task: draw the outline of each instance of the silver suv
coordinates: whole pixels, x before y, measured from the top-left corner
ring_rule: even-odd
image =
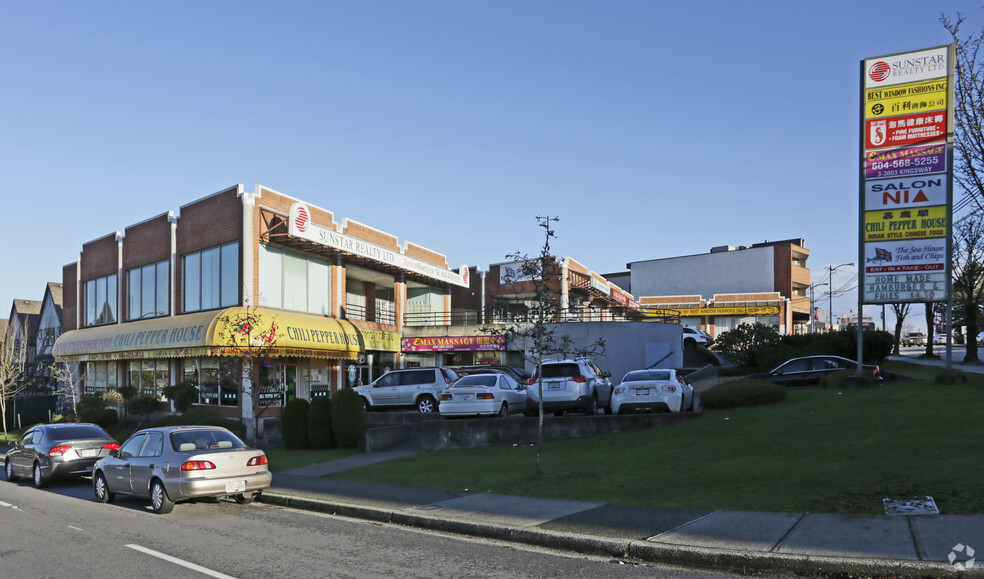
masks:
[[[602,407],[606,414],[611,414],[611,403],[612,387],[610,379],[610,372],[602,371],[592,360],[585,358],[579,358],[574,360],[546,361],[542,363],[543,375],[542,384],[544,412],[551,411],[558,417],[568,410],[580,411],[588,415],[596,414],[598,407]],[[526,414],[530,416],[538,414],[539,396],[538,376],[536,372],[528,381],[527,396],[527,405],[529,409]]]
[[[353,388],[362,398],[365,411],[387,408],[412,407],[423,413],[437,412],[440,393],[459,378],[450,368],[409,368],[390,371],[368,385]]]

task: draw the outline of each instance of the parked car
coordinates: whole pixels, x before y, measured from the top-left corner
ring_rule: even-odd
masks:
[[[510,374],[494,371],[487,373],[472,374],[460,378],[440,395],[439,409],[442,416],[467,416],[490,415],[506,417],[513,412],[524,412],[527,403],[526,386],[517,382]]]
[[[93,466],[100,458],[108,456],[111,451],[120,447],[119,443],[100,426],[88,423],[68,423],[38,425],[28,429],[7,452],[5,460],[5,473],[8,481],[14,481],[21,477],[31,478],[35,487],[42,488],[50,481],[57,478],[91,474]]]
[[[934,345],[946,345],[946,333],[935,333],[933,339]]]
[[[674,369],[647,369],[628,372],[614,389],[612,397],[612,411],[617,414],[632,412],[682,412],[693,409],[694,401],[694,389]]]
[[[416,409],[422,413],[437,412],[440,393],[460,377],[450,368],[410,368],[390,371],[368,385],[353,388],[362,397],[364,409],[368,411],[379,409],[407,407]]]
[[[509,374],[518,382],[525,383],[529,376],[528,374],[517,368],[510,366],[495,364],[487,365],[454,366],[450,367],[459,377],[479,373],[499,372]]]
[[[699,329],[683,326],[683,340],[684,346],[690,346],[699,345],[704,347],[708,347],[712,344],[713,340],[708,334]]]
[[[816,385],[823,376],[843,369],[856,370],[857,366],[856,361],[837,356],[825,355],[819,355],[790,359],[769,372],[749,375],[749,378],[760,379],[787,386]],[[884,380],[879,365],[864,365],[863,369],[873,375],[876,381]]]
[[[96,499],[103,503],[113,502],[116,493],[150,499],[153,510],[160,515],[170,513],[176,502],[197,498],[232,496],[239,504],[249,504],[271,484],[272,478],[265,453],[261,450],[248,447],[234,434],[225,428],[210,426],[178,426],[144,429],[137,432],[109,456],[98,460],[93,469],[93,487]]]
[[[592,360],[585,358],[579,358],[574,360],[548,361],[542,363],[543,376],[542,383],[544,412],[549,411],[560,417],[567,410],[581,411],[588,415],[594,415],[599,407],[603,408],[606,414],[611,414],[611,390],[610,372],[602,371]],[[528,381],[527,395],[528,415],[538,414],[539,396],[538,375],[534,374]]]
[[[901,339],[901,346],[926,346],[927,342],[925,334],[918,332],[906,332]]]

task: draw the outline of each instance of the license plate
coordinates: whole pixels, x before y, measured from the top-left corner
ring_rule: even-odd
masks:
[[[470,401],[471,397],[470,395],[461,395],[460,400],[463,401]]]
[[[558,384],[557,384],[552,383],[548,384],[548,389],[553,389],[551,390],[559,389],[563,386],[562,385],[558,383]]]
[[[635,393],[639,396],[645,396],[649,395],[649,389],[637,389]]]
[[[230,482],[225,484],[225,489],[227,493],[235,493],[244,492],[246,489],[246,481],[236,481]]]
[[[76,452],[81,457],[92,457],[97,456],[99,449],[77,449]]]

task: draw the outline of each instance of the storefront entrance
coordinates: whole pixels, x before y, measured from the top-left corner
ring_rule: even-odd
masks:
[[[266,406],[280,406],[296,397],[297,366],[294,362],[284,363],[273,360],[267,360],[260,369],[260,404]]]

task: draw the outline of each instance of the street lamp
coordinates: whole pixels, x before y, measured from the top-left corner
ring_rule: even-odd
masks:
[[[836,271],[838,268],[848,266],[852,267],[857,264],[853,263],[848,263],[840,264],[835,266],[831,265],[826,266],[828,270],[828,280],[829,288],[828,286],[829,306],[830,310],[829,313],[830,325],[829,330],[832,331],[833,327],[833,321],[832,298],[833,294],[832,275],[833,271]],[[861,314],[859,311],[858,318],[859,316],[858,323],[860,329],[861,323]]]
[[[815,323],[816,321],[816,317],[814,309],[814,305],[815,301],[814,296],[814,289],[818,287],[822,287],[828,285],[827,282],[816,284],[811,284],[810,288],[810,306],[811,328],[811,333],[816,333]]]

